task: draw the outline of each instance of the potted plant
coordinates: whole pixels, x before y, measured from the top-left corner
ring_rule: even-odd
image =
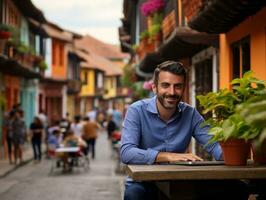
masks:
[[[142,4],[141,7],[141,11],[144,16],[148,16],[152,15],[156,12],[157,12],[161,11],[165,4],[164,0],[148,0],[148,1]]]
[[[147,45],[149,37],[150,37],[149,31],[147,30],[145,30],[141,32],[140,35],[140,40],[142,44],[143,42],[143,45]]]
[[[260,164],[266,164],[266,90],[263,90],[260,95],[261,96],[252,98],[248,101],[238,106],[238,110],[240,114],[245,120],[247,123],[256,129],[258,134],[256,136],[253,140],[252,145],[253,154],[254,162]]]
[[[10,38],[12,33],[12,27],[10,25],[4,24],[0,24],[0,39],[4,39],[6,40]]]
[[[0,24],[0,53],[3,53],[5,49],[6,43],[6,41],[10,38],[12,33],[11,30],[11,26],[10,26],[6,24]]]
[[[38,63],[37,67],[38,66],[41,71],[44,71],[49,68],[48,67],[47,63],[43,60],[42,60]]]
[[[155,45],[157,48],[160,44],[162,40],[161,24],[153,24],[150,31],[150,36],[155,43]]]
[[[248,101],[249,99],[260,96],[260,92],[265,88],[264,81],[256,79],[252,76],[252,72],[249,71],[243,75],[243,78],[234,79],[231,83],[232,87],[232,91],[227,89],[221,90],[217,92],[211,92],[206,95],[199,95],[198,97],[200,104],[204,109],[203,114],[210,113],[214,114],[212,118],[205,122],[211,126],[209,132],[212,136],[211,142],[217,141],[221,144],[223,151],[225,163],[229,165],[245,165],[250,146],[250,140],[257,137],[258,133],[257,129],[247,123],[241,115],[237,111],[237,105]],[[242,152],[238,152],[234,153],[234,150],[238,150],[241,148],[239,146],[235,148],[234,146],[239,144],[242,148]],[[238,160],[232,161],[230,156],[235,155]],[[241,159],[240,154],[245,154]],[[227,148],[230,148],[229,152],[228,153]]]

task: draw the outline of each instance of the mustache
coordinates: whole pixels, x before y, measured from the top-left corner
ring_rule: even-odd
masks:
[[[164,95],[164,98],[169,98],[179,100],[181,97],[182,96],[176,95]]]

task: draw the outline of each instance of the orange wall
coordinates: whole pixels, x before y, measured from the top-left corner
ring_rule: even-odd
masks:
[[[255,14],[255,15],[248,18],[230,31],[225,34],[220,34],[220,88],[228,88],[231,78],[231,71],[232,67],[231,62],[231,54],[230,45],[246,36],[250,35],[250,49],[251,55],[250,59],[251,65],[251,69],[256,77],[260,79],[266,80],[266,20],[262,20],[266,18],[266,8],[264,8]]]
[[[55,78],[62,79],[66,79],[67,77],[67,62],[66,60],[67,58],[64,46],[66,44],[58,40],[54,39],[52,41],[52,77]],[[61,57],[63,58],[60,58]]]
[[[20,79],[21,78],[17,77],[7,75],[5,76],[6,88],[6,92],[5,90],[6,95],[7,105],[6,110],[9,111],[11,110],[14,105],[20,102]]]

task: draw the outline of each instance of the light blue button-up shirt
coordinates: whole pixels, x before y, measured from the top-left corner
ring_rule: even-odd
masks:
[[[207,144],[211,137],[208,133],[208,126],[201,126],[201,124],[204,120],[197,110],[184,102],[179,103],[177,111],[167,123],[160,118],[156,104],[157,95],[152,98],[138,101],[129,106],[123,125],[121,147],[120,151],[122,162],[128,164],[152,164],[155,162],[157,154],[160,152],[172,152],[181,153],[185,152],[193,136],[204,148],[208,152],[217,160],[222,159],[222,153],[220,145],[217,143]]]

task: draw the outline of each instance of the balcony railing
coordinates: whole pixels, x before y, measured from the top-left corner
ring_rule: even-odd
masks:
[[[175,12],[174,10],[172,11],[165,17],[163,21],[162,28],[163,36],[164,40],[168,38],[174,30],[177,24],[176,21]]]
[[[68,94],[74,94],[80,92],[81,88],[81,81],[77,80],[69,80],[67,86],[67,90]]]
[[[183,0],[183,4],[185,15],[187,19],[188,23],[194,16],[196,16],[199,11],[203,6],[204,4],[208,3],[208,0]]]

